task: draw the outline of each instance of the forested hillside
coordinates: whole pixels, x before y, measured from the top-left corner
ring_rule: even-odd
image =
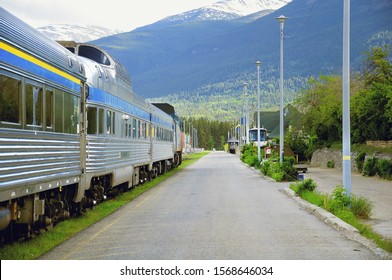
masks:
[[[190,117],[197,118],[201,117],[213,120],[226,121],[239,121],[240,117],[243,113],[245,104],[244,83],[248,84],[247,92],[250,115],[257,110],[257,73],[250,73],[247,75],[239,76],[227,81],[203,86],[193,91],[187,92],[181,92],[177,94],[172,94],[165,97],[148,99],[152,102],[163,103],[170,103],[175,107],[178,114],[184,117]],[[260,107],[262,111],[275,111],[279,109],[280,96],[279,85],[279,80],[274,77],[269,77],[268,80],[261,79],[260,94],[261,105]],[[297,93],[305,87],[307,82],[307,78],[299,77],[291,77],[285,81],[285,104],[291,103],[296,99]]]

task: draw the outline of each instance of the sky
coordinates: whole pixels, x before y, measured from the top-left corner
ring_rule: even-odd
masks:
[[[83,25],[88,24],[106,27],[113,30],[128,31],[157,21],[168,16],[209,5],[219,0],[0,0],[0,6],[35,28],[51,24],[72,24]]]

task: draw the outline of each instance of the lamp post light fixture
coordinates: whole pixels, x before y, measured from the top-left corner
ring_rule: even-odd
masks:
[[[260,68],[262,63],[259,61],[256,62],[256,63],[258,74],[258,82],[257,91],[258,97],[257,108],[257,131],[258,129],[257,136],[257,143],[258,159],[259,163],[261,161],[260,146]]]
[[[284,107],[284,101],[283,80],[283,50],[284,28],[284,24],[285,22],[288,18],[282,15],[276,18],[276,19],[280,24],[280,146],[280,162],[283,163],[284,155],[284,111],[283,113]]]

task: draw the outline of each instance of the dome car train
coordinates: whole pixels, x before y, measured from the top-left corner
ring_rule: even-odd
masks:
[[[71,42],[54,42],[0,7],[0,232],[1,242],[11,242],[17,239],[29,237],[40,231],[49,229],[58,222],[93,206],[118,190],[128,190],[182,163],[182,122],[170,104],[150,104],[132,92],[131,80],[124,68],[107,53],[96,46]]]

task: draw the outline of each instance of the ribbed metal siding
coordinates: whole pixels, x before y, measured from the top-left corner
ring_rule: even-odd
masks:
[[[88,156],[86,165],[87,173],[97,173],[97,175],[102,175],[101,173],[109,170],[113,170],[117,168],[129,166],[136,166],[149,163],[150,161],[150,142],[141,140],[117,139],[103,137],[87,136],[87,152]]]
[[[154,162],[159,161],[164,159],[168,159],[173,158],[174,154],[174,144],[170,142],[166,142],[154,141],[153,144],[153,160]]]
[[[0,129],[0,189],[2,190],[21,187],[57,180],[80,176],[81,172],[80,167],[80,143],[78,135],[52,134],[41,132]]]

